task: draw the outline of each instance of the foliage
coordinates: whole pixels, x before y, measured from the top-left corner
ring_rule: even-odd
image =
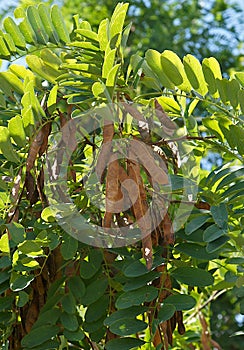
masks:
[[[234,72],[231,78],[223,77],[218,61],[212,57],[199,61],[190,53],[181,60],[172,50],[160,52],[149,48],[144,57],[138,54],[131,55],[128,67],[124,65],[126,47],[130,26],[123,27],[128,4],[117,4],[110,20],[100,21],[98,32],[93,31],[89,23],[74,15],[73,28],[69,33],[57,4],[50,8],[42,5],[15,9],[15,20],[7,17],[2,23],[0,57],[10,62],[12,58],[26,56],[27,67],[11,63],[6,72],[0,72],[1,93],[0,97],[1,115],[0,138],[1,160],[0,200],[1,226],[0,321],[1,343],[2,349],[66,349],[71,348],[94,349],[208,349],[212,346],[221,347],[211,338],[208,322],[210,304],[228,290],[234,295],[243,314],[243,156],[244,72]],[[129,227],[135,223],[135,243],[127,246],[125,238],[122,247],[97,247],[92,226],[102,224],[104,229]],[[120,199],[124,180],[133,180],[138,189],[136,202],[132,197],[133,192],[127,191],[132,206],[114,215],[107,200],[103,206],[97,207],[88,195],[86,186],[96,195],[101,193],[114,203]],[[110,154],[106,149],[106,143],[118,139],[126,141],[135,160],[124,162],[114,157],[107,167]],[[199,161],[210,149],[221,154],[222,164],[209,172],[200,170]],[[65,197],[67,191],[89,225],[79,222],[63,200],[60,207],[54,200],[56,193]],[[108,115],[103,116],[101,106],[116,106],[114,123],[107,122]],[[69,221],[69,225],[75,222],[82,240],[68,234],[64,224]],[[140,223],[153,198],[155,190],[156,203],[148,222]],[[140,143],[149,164],[155,171],[151,174],[142,162],[143,156],[135,146]],[[148,224],[153,224],[160,212],[164,213],[163,220],[158,222],[150,236],[146,235]],[[92,182],[90,175],[95,167],[99,170],[102,165],[100,184]],[[66,188],[55,179],[66,170]],[[79,139],[75,139],[76,121],[80,123]],[[58,162],[50,162],[53,148],[56,153]],[[94,246],[87,244],[86,237],[91,237]],[[61,167],[68,158],[67,169]],[[156,171],[155,161],[162,166]],[[119,147],[111,153],[119,155]]]
[[[142,54],[149,48],[160,50],[170,49],[182,57],[190,52],[200,60],[211,55],[217,58],[225,72],[234,67],[243,67],[243,9],[238,1],[219,0],[215,1],[211,0],[207,2],[194,0],[171,0],[167,1],[155,0],[145,1],[143,0],[129,1],[130,6],[127,15],[126,24],[132,23],[132,32],[129,38],[126,50],[132,55],[138,51]],[[106,0],[61,0],[57,1],[49,0],[44,1],[48,4],[58,3],[62,8],[62,12],[67,25],[70,25],[75,10],[83,20],[87,20],[91,24],[92,28],[97,30],[100,22],[107,17],[111,17],[114,6],[120,1]],[[26,8],[30,5],[35,5],[39,2],[35,0],[16,0],[16,3]]]

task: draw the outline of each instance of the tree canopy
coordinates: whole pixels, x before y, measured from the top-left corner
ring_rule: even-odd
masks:
[[[0,74],[0,173],[0,222],[1,226],[0,251],[0,329],[2,349],[16,350],[65,349],[208,349],[226,346],[210,332],[211,304],[219,298],[230,295],[238,313],[244,313],[243,237],[244,119],[244,72],[233,70],[230,77],[223,72],[217,59],[213,57],[204,57],[201,61],[191,52],[182,57],[170,49],[150,48],[144,53],[132,51],[130,56],[127,44],[132,26],[126,22],[128,3],[118,3],[110,17],[99,21],[95,30],[77,14],[73,17],[73,27],[69,30],[58,6],[40,5],[16,8],[14,17],[5,17],[0,35],[0,58],[10,63],[8,69]],[[220,164],[208,170],[201,168],[201,161],[210,151],[219,154]],[[26,57],[27,66],[15,64],[12,60],[20,57]],[[240,338],[243,333],[237,329],[231,336]]]

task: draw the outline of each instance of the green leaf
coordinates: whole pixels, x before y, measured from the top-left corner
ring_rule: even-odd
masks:
[[[219,205],[215,206],[211,206],[211,208],[210,210],[216,224],[221,228],[225,228],[228,221],[228,213],[227,208],[225,203],[220,203]]]
[[[76,331],[78,329],[79,325],[76,315],[72,314],[69,314],[65,312],[64,311],[61,315],[60,320],[64,328],[68,330],[69,331]]]
[[[110,325],[118,320],[125,318],[134,318],[139,315],[142,314],[144,314],[148,309],[147,307],[143,306],[132,306],[132,307],[124,309],[119,310],[114,312],[107,317],[104,321],[104,325],[106,326],[110,326]]]
[[[23,347],[34,348],[34,347],[43,343],[46,341],[51,339],[51,338],[56,336],[59,330],[59,327],[55,326],[45,325],[43,325],[33,330],[23,338],[21,343]]]
[[[122,350],[139,349],[145,343],[141,340],[136,338],[124,337],[126,338],[119,338],[110,340],[107,344],[106,342],[105,349],[108,350]]]
[[[75,299],[71,293],[69,293],[64,295],[61,301],[62,305],[63,308],[66,313],[71,314],[75,314],[76,312],[76,304]]]
[[[136,78],[134,84],[135,88],[137,86],[136,82],[140,80],[140,82],[148,87],[158,90],[159,89],[160,90],[161,89],[161,85],[159,80],[156,75],[152,70],[147,63],[144,58],[143,58],[137,54],[135,54],[131,56],[130,63]],[[142,77],[142,73],[144,74]]]
[[[85,29],[76,29],[75,32],[88,39],[93,41],[97,42],[99,41],[98,36],[98,34],[91,30]]]
[[[85,295],[83,296],[82,300],[82,304],[85,305],[89,305],[95,302],[103,296],[107,288],[108,284],[108,280],[105,278],[101,278],[95,280],[87,286]]]
[[[208,91],[208,88],[203,74],[202,67],[200,63],[197,58],[190,54],[189,54],[184,57],[183,62],[186,73],[190,83],[195,91],[196,91],[203,96],[205,96]]]
[[[93,56],[94,54],[99,52],[99,48],[93,43],[86,41],[74,41],[70,43],[69,46],[73,47],[77,47],[88,51],[90,52],[88,53],[93,52]]]
[[[59,44],[59,37],[57,32],[52,22],[50,14],[48,10],[48,7],[44,4],[42,3],[38,5],[38,12],[46,32],[48,36],[50,42],[55,44]]]
[[[196,300],[191,296],[183,294],[179,294],[175,295],[172,295],[168,297],[164,300],[164,304],[173,304],[175,307],[177,311],[184,310],[188,310],[192,309],[195,305],[196,304]]]
[[[21,243],[18,246],[18,250],[22,252],[22,253],[27,255],[28,256],[35,257],[44,255],[43,249],[41,247],[41,243],[38,242],[38,243],[33,240],[28,240]]]
[[[38,43],[46,45],[48,41],[49,38],[46,32],[42,22],[37,8],[33,6],[29,6],[27,9],[27,17],[31,25],[36,36],[37,40]]]
[[[176,280],[182,283],[192,286],[196,286],[201,287],[211,285],[214,283],[214,279],[212,275],[209,272],[199,268],[191,267],[179,267],[174,270],[171,274]]]
[[[63,42],[65,44],[69,43],[70,41],[69,33],[65,24],[64,19],[58,6],[59,5],[53,5],[51,9],[51,16],[52,22],[59,37],[62,43]]]
[[[161,304],[161,306],[158,312],[157,318],[159,322],[160,323],[161,323],[170,319],[174,314],[176,310],[176,307],[172,304]]]
[[[186,75],[183,64],[177,54],[172,51],[168,50],[165,50],[161,55],[161,64],[164,72],[167,76],[170,81],[181,90],[189,92],[191,89],[191,87]]]
[[[240,155],[244,155],[244,131],[243,126],[239,125],[231,125],[230,128],[230,132],[231,138],[232,136],[235,141],[235,144],[238,151]]]
[[[10,256],[5,256],[7,255],[3,256],[0,258],[0,267],[1,269],[4,268],[11,266],[11,261],[9,257]],[[7,236],[9,235],[5,234],[7,238],[9,237]],[[1,239],[0,241],[1,243]]]
[[[210,220],[210,216],[205,214],[202,214],[202,216],[198,216],[192,219],[191,221],[187,222],[185,229],[186,234],[189,235],[193,232],[195,231],[203,225]]]
[[[218,238],[226,234],[226,230],[220,228],[218,225],[214,224],[210,226],[204,231],[203,237],[205,242],[209,242],[213,241]]]
[[[58,89],[58,85],[54,85],[52,89],[50,90],[49,95],[47,102],[48,111],[51,113],[56,109],[57,101],[57,95]]]
[[[149,302],[156,298],[158,294],[158,290],[155,287],[147,285],[136,290],[126,292],[120,295],[117,300],[115,306],[119,309],[125,309],[135,305],[139,305],[144,302]]]
[[[79,303],[82,301],[82,297],[84,296],[86,289],[84,282],[83,282],[79,276],[72,276],[68,281],[68,287],[72,293]]]
[[[105,20],[101,21],[98,30],[98,37],[101,51],[105,51],[106,48],[108,43],[109,24],[109,20],[107,19],[103,19]]]
[[[102,326],[104,327],[102,327],[96,331],[94,332],[90,332],[90,339],[95,342],[99,344],[103,337],[104,338],[107,331],[106,327]]]
[[[165,111],[165,112],[169,112],[173,113],[180,114],[181,110],[181,109],[180,105],[176,102],[174,98],[169,97],[165,96],[161,96],[157,98],[157,100],[161,106],[162,106]]]
[[[15,45],[19,48],[21,49],[25,49],[26,48],[26,44],[25,39],[23,35],[16,24],[12,18],[8,17],[4,19],[3,23],[4,29],[5,29],[7,33],[9,33],[13,40]]]
[[[2,296],[0,299],[0,311],[7,310],[12,308],[13,304],[15,298],[14,295],[10,295],[5,297]]]
[[[217,250],[218,250],[225,245],[225,244],[229,239],[230,238],[226,236],[222,236],[217,239],[208,243],[206,248],[207,252],[211,253],[216,251]]]
[[[35,77],[33,73],[28,69],[27,69],[23,66],[21,66],[17,64],[11,64],[9,68],[10,71],[12,72],[21,79],[25,80],[28,76],[29,80],[35,81]]]
[[[241,110],[244,115],[244,90],[242,89],[243,90],[239,90],[238,95],[238,99],[241,109]]]
[[[9,232],[11,238],[14,242],[18,244],[24,241],[26,237],[25,228],[20,224],[16,222],[11,222],[10,224],[6,224],[6,226]]]
[[[5,158],[6,158],[10,161],[15,163],[19,163],[19,159],[14,150],[10,140],[10,137],[8,128],[3,126],[0,126],[0,149],[2,152]]]
[[[2,324],[7,325],[11,323],[11,319],[12,313],[10,311],[6,311],[4,312],[0,312],[0,323],[2,327]]]
[[[8,33],[3,33],[3,37],[5,42],[6,43],[8,48],[11,53],[16,53],[17,49],[16,48],[13,40],[10,34]]]
[[[110,46],[112,41],[113,45],[113,47],[117,47],[120,45],[121,41],[121,35],[124,24],[125,19],[127,10],[129,5],[128,3],[122,4],[123,3],[118,3],[115,9],[111,18],[110,25]]]
[[[161,55],[158,51],[150,49],[148,49],[145,55],[147,63],[152,70],[157,76],[161,83],[163,87],[165,87],[169,89],[174,89],[174,84],[172,83],[164,72],[163,69],[161,62]],[[171,100],[175,101],[174,99]]]
[[[6,45],[6,42],[5,42],[3,37],[1,35],[0,38],[0,56],[1,58],[10,59],[11,56],[8,48]]]
[[[202,66],[205,79],[208,85],[208,88],[209,92],[214,96],[212,97],[218,98],[219,95],[217,91],[217,87],[216,80],[217,78],[221,80],[222,78],[222,76],[220,66],[218,62],[214,57],[209,57],[211,58],[205,58],[202,63]]]
[[[176,250],[181,252],[192,257],[197,258],[195,259],[205,260],[209,261],[215,259],[213,258],[217,258],[217,255],[215,254],[209,254],[206,250],[205,246],[203,246],[199,244],[187,242],[188,243],[181,243],[177,245],[174,247]]]
[[[89,305],[86,312],[85,317],[85,321],[89,323],[96,321],[101,318],[101,317],[106,315],[108,307],[109,307],[109,296],[107,295],[103,295],[101,298],[94,303]]]
[[[228,87],[228,83],[230,82],[226,79],[225,78],[221,79],[218,79],[217,77],[216,81],[217,89],[218,89],[221,101],[225,104],[227,104],[228,101],[229,103],[228,91],[227,93]]]
[[[146,266],[146,262],[145,259],[142,258],[142,259],[135,261],[128,265],[123,271],[126,277],[136,277],[144,275],[148,273],[149,273],[149,271]],[[163,258],[158,256],[154,256],[152,268],[156,268],[156,267],[161,265],[164,263],[164,259]]]
[[[80,262],[80,274],[83,279],[89,279],[93,277],[98,271],[100,268],[101,264],[103,260],[103,255],[101,251],[102,250],[95,249],[95,248],[91,250],[90,251],[88,255],[88,261],[84,260]]]
[[[17,307],[23,307],[29,300],[29,294],[23,291],[20,291],[18,297],[17,304],[16,302]]]
[[[36,44],[37,40],[36,35],[26,15],[26,13],[24,9],[20,7],[18,8],[16,8],[14,12],[15,18],[20,19],[22,19],[19,24],[19,28],[25,39],[27,43],[32,44]]]
[[[84,339],[85,335],[82,331],[83,330],[79,329],[75,332],[68,331],[66,328],[64,331],[64,335],[67,340],[72,341],[80,341]]]
[[[10,136],[13,138],[17,145],[21,147],[25,147],[26,145],[26,137],[24,129],[23,121],[20,115],[16,115],[16,116],[10,119],[8,126]]]
[[[216,116],[214,115],[212,116],[203,118],[203,125],[207,127],[208,131],[209,130],[220,139],[221,142],[224,142],[225,137],[220,126],[228,127],[231,122],[228,118],[223,117],[216,119]]]
[[[60,342],[56,340],[49,340],[45,342],[38,346],[34,347],[32,347],[31,350],[55,350],[59,348]],[[30,350],[30,349],[31,348],[25,348],[22,350]]]
[[[53,222],[57,221],[55,219],[56,212],[51,206],[47,206],[49,207],[44,208],[41,214],[41,217],[44,221],[49,222]]]
[[[244,87],[244,72],[237,72],[234,74],[235,76],[243,87]]]
[[[101,97],[105,97],[105,91],[106,87],[103,83],[99,82],[95,82],[92,86],[92,91],[93,95],[97,98]]]
[[[110,331],[115,334],[122,336],[126,336],[135,334],[142,331],[147,328],[148,324],[142,321],[141,320],[128,318],[129,319],[123,318],[125,319],[121,319],[113,323],[110,327]]]
[[[16,273],[17,272],[12,272],[10,282],[10,287],[14,292],[19,291],[26,288],[26,287],[30,285],[30,283],[34,280],[34,276],[33,275],[27,276],[29,275],[24,275]]]
[[[60,72],[50,66],[46,65],[42,59],[34,55],[27,55],[26,60],[27,63],[31,70],[36,73],[41,77],[46,80],[52,83],[55,83],[56,78],[60,75]]]
[[[35,329],[39,329],[40,326],[45,325],[55,325],[57,322],[61,314],[61,312],[60,308],[54,307],[56,308],[51,307],[49,310],[45,310],[44,313],[42,308],[41,313],[40,313],[37,320],[32,327],[33,331]]]
[[[2,72],[0,73],[0,77],[1,77],[6,80],[7,83],[10,84],[11,88],[16,92],[22,95],[24,92],[23,88],[23,84],[21,80],[14,74],[13,73],[8,71],[9,72]]]
[[[64,234],[63,237],[63,241],[61,247],[61,253],[64,259],[67,260],[72,259],[75,257],[78,247],[78,241],[74,238],[71,236],[67,234]]]
[[[120,66],[121,68],[121,64],[119,64],[115,65],[109,72],[106,80],[106,85],[108,88],[111,87],[115,87],[117,78],[119,71]]]
[[[88,322],[84,322],[83,325],[83,329],[85,332],[94,333],[99,331],[99,330],[104,328],[103,324],[105,316],[102,316],[101,318],[97,320],[90,323]]]
[[[131,29],[133,23],[131,21],[123,30],[121,42],[121,47],[124,51],[127,47],[127,43]]]
[[[239,101],[238,98],[238,94],[240,90],[240,86],[237,80],[233,79],[228,82],[227,91],[228,100],[229,100],[233,108],[236,109],[238,105]]]
[[[132,278],[124,285],[124,291],[128,291],[137,289],[145,285],[159,277],[160,277],[160,273],[155,271],[150,271],[149,273],[138,277]]]
[[[244,264],[244,257],[234,257],[227,260],[228,264],[234,264],[239,265]]]
[[[225,186],[233,182],[236,182],[238,178],[243,178],[244,174],[244,168],[242,167],[229,167],[228,169],[224,169],[222,173],[218,173],[221,175],[226,175],[217,186],[216,190],[220,190],[221,189]],[[219,177],[216,176],[212,179],[216,182]],[[224,176],[220,176],[220,178],[222,177]]]
[[[54,52],[49,49],[46,48],[40,51],[40,56],[43,61],[46,65],[50,66],[56,70],[57,71],[58,71],[62,63],[62,61],[58,56],[58,55],[54,53]],[[61,72],[60,73],[61,75]]]
[[[0,251],[3,253],[9,254],[10,253],[9,240],[8,235],[9,234],[5,233],[1,236],[0,241]]]
[[[0,276],[0,284],[4,283],[5,281],[9,280],[10,276],[9,271],[3,271],[5,270],[1,271]]]

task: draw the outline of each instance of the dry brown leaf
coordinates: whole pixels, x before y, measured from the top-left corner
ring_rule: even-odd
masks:
[[[169,245],[174,244],[174,234],[172,222],[170,218],[168,213],[166,213],[162,222],[163,236],[164,234],[163,238],[164,246],[165,246]]]
[[[163,322],[160,325],[160,329],[163,336],[164,344],[164,346],[165,350],[169,350],[169,344],[167,332],[167,321]]]
[[[124,107],[125,111],[129,113],[132,117],[138,121],[146,122],[146,120],[142,114],[132,105],[134,104],[129,104],[125,102],[121,102],[121,105]]]
[[[112,142],[114,134],[114,125],[112,122],[104,120],[103,133],[103,143],[101,147],[97,158],[96,169],[96,173],[101,183],[103,180],[103,175],[104,173],[111,156],[112,146],[111,142]]]
[[[34,177],[33,176],[30,172],[31,171],[26,171],[25,185],[26,191],[26,196],[28,200],[29,200],[31,205],[36,203],[38,200],[39,195],[38,192]]]
[[[153,343],[154,347],[158,347],[161,343],[161,350],[164,350],[163,340],[162,337],[159,327],[158,327],[154,335],[153,339]]]
[[[39,152],[40,157],[45,151],[46,151],[48,143],[48,138],[50,134],[51,130],[51,123],[46,123],[48,124],[44,124],[42,128],[43,139]]]
[[[33,167],[38,153],[41,151],[42,153],[39,154],[41,154],[45,151],[47,146],[48,138],[51,128],[50,124],[48,123],[49,124],[45,124],[37,134],[31,144],[30,147],[27,158],[26,165],[26,171],[30,171]]]
[[[202,326],[201,341],[202,346],[203,350],[211,350],[211,342],[210,340],[211,338],[207,322],[205,318],[201,312],[199,314],[199,319]]]
[[[158,166],[153,156],[153,152],[151,148],[145,144],[136,140],[132,140],[130,144],[130,150],[132,154],[138,158],[139,162],[148,172],[152,178],[152,182],[156,182],[157,184],[166,185],[170,182],[169,181],[166,167],[163,168]]]
[[[129,178],[133,180],[137,186],[139,190],[139,194],[137,199],[132,205],[135,217],[137,221],[139,227],[142,233],[142,241],[143,257],[145,258],[147,267],[150,270],[152,266],[152,242],[151,238],[152,226],[152,218],[148,215],[148,207],[146,199],[146,193],[140,173],[140,165],[136,162],[128,161],[128,172]],[[133,159],[131,156],[129,159]]]
[[[21,179],[22,172],[22,168],[20,168],[17,176],[14,182],[14,185],[11,192],[11,203],[13,207],[9,210],[7,221],[8,223],[12,221],[17,222],[18,220],[19,213],[18,206],[18,202],[20,201],[23,191],[20,191]]]
[[[176,311],[176,320],[178,324],[178,331],[180,335],[183,335],[185,332],[185,327],[183,321],[183,315],[182,311]]]
[[[171,136],[175,133],[176,129],[176,125],[169,117],[157,100],[156,98],[155,101],[155,109],[156,115],[161,123],[163,130],[166,134]]]
[[[196,208],[200,209],[209,210],[210,210],[210,204],[206,202],[199,202],[194,204]]]

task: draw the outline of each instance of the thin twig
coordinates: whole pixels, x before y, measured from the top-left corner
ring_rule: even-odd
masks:
[[[214,292],[203,304],[198,307],[196,311],[189,316],[186,320],[185,323],[187,323],[199,313],[199,311],[200,311],[204,308],[210,303],[215,300],[220,296],[226,292],[228,290],[226,289],[222,289],[224,290]]]

